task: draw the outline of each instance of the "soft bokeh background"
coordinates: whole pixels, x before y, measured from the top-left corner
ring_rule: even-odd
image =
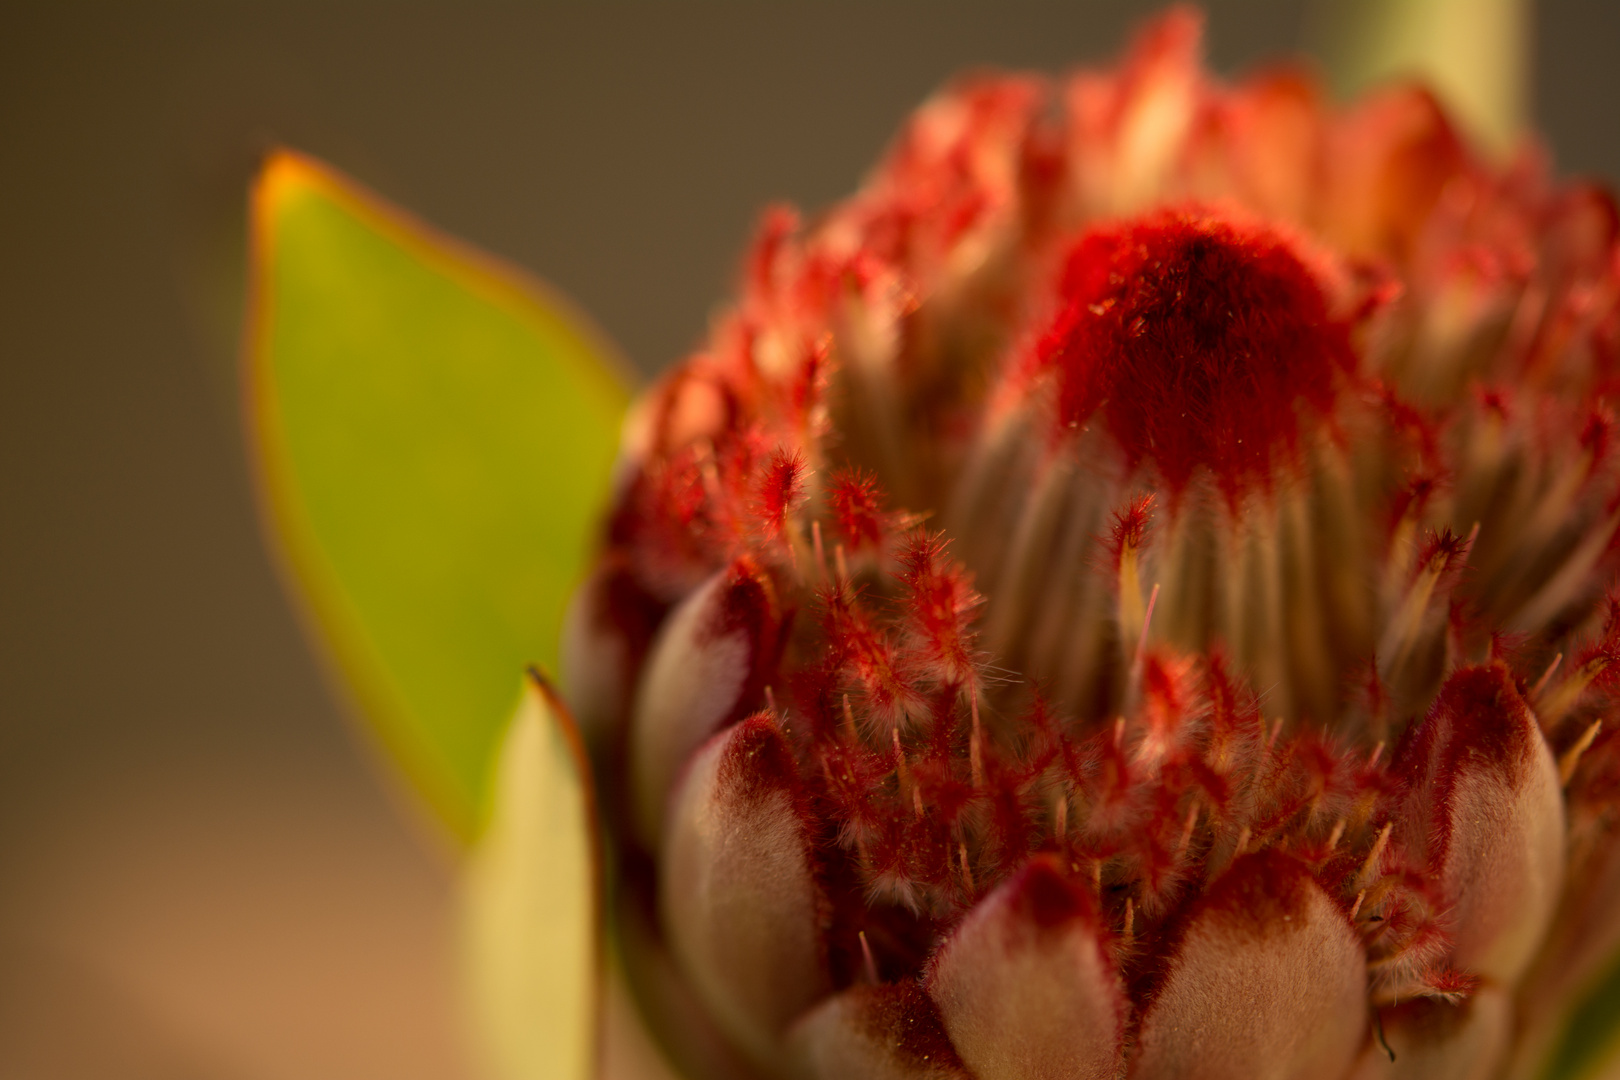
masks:
[[[282,596],[258,536],[235,411],[234,365],[243,193],[257,153],[279,140],[326,158],[439,225],[541,273],[582,302],[643,371],[655,371],[697,340],[760,206],[781,197],[815,208],[851,189],[906,111],[947,74],[968,63],[1057,69],[1110,55],[1150,5],[1120,2],[651,4],[645,6],[437,3],[47,5],[0,10],[0,1078],[451,1078],[465,1076],[453,996],[447,863],[416,830],[329,689]],[[1534,19],[1533,111],[1562,169],[1620,176],[1620,7],[1553,0]],[[1211,3],[1211,59],[1226,73],[1297,45],[1323,24],[1299,1]]]

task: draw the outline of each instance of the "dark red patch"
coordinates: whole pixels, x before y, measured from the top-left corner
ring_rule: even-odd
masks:
[[[1298,452],[1302,413],[1324,416],[1332,410],[1339,382],[1356,368],[1346,322],[1333,318],[1320,281],[1282,234],[1207,209],[1183,207],[1093,228],[1072,248],[1060,285],[1061,313],[1037,344],[1038,364],[1057,370],[1060,422],[1066,426],[1085,424],[1098,412],[1132,464],[1153,460],[1173,493],[1184,489],[1197,467],[1207,467],[1230,498],[1255,481],[1265,486],[1273,464]]]
[[[1614,421],[1606,409],[1600,405],[1589,414],[1582,430],[1579,441],[1581,446],[1589,455],[1589,474],[1595,474],[1608,459],[1614,437]]]
[[[1223,925],[1249,934],[1256,938],[1265,938],[1286,930],[1301,928],[1315,884],[1310,872],[1302,862],[1275,849],[1268,850],[1239,857],[1215,883],[1202,903],[1193,908],[1192,918],[1196,919],[1201,912],[1218,911],[1224,915]]]
[[[729,569],[724,594],[716,608],[715,616],[701,631],[711,640],[743,631],[754,647],[766,646],[774,638],[778,620],[773,586],[769,577],[752,559],[746,557],[735,561]]]
[[[900,983],[857,987],[848,992],[857,999],[866,1034],[874,1041],[889,1048],[898,1063],[920,1070],[926,1068],[962,1069],[962,1063],[944,1028],[934,1002],[915,982],[908,980]]]
[[[796,757],[769,713],[757,713],[742,721],[724,737],[729,739],[718,767],[716,786],[731,799],[742,804],[751,804],[784,791],[798,804],[801,788]]]
[[[1421,725],[1411,733],[1400,754],[1398,767],[1404,779],[1447,797],[1457,769],[1466,766],[1498,770],[1509,785],[1514,787],[1532,761],[1533,739],[1541,737],[1508,667],[1498,663],[1461,668],[1446,680]]]
[[[1068,873],[1060,860],[1052,855],[1035,855],[1008,883],[1012,910],[1040,930],[1058,929],[1078,919],[1095,920],[1095,904],[1088,890]]]
[[[1404,736],[1396,758],[1396,773],[1405,791],[1403,809],[1396,823],[1395,839],[1433,872],[1445,864],[1454,829],[1452,800],[1462,770],[1494,771],[1508,789],[1517,789],[1533,766],[1533,751],[1541,733],[1508,668],[1498,661],[1490,664],[1461,668],[1448,677],[1423,721]]]

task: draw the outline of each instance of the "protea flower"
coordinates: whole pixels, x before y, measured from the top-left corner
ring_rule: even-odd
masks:
[[[1147,28],[1118,68],[1066,78],[971,75],[923,105],[859,193],[816,219],[769,211],[747,258],[741,293],[700,350],[645,394],[628,425],[607,540],[571,615],[562,676],[596,759],[619,881],[615,912],[633,985],[653,1027],[695,1075],[854,1077],[1477,1077],[1526,1074],[1538,1067],[1572,1002],[1620,948],[1620,745],[1605,726],[1620,669],[1620,595],[1611,590],[1620,499],[1608,398],[1620,369],[1620,220],[1606,191],[1554,184],[1533,149],[1501,165],[1475,151],[1423,89],[1395,88],[1337,110],[1303,72],[1274,68],[1227,86],[1200,69],[1198,19],[1176,11]]]

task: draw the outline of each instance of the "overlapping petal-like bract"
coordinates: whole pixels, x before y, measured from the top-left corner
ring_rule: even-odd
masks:
[[[662,849],[658,884],[671,946],[719,1024],[752,1058],[766,1063],[777,1057],[785,1027],[826,989],[822,946],[817,932],[819,891],[812,872],[812,847],[798,803],[800,796],[792,753],[769,720],[756,716],[719,734],[697,754],[676,795]]]
[[[1620,374],[1620,213],[1602,188],[1554,183],[1533,145],[1502,165],[1482,158],[1423,89],[1399,86],[1339,109],[1299,70],[1269,69],[1229,86],[1200,69],[1198,19],[1178,10],[1148,27],[1119,67],[1062,78],[981,75],[953,84],[919,109],[859,193],[805,225],[786,209],[766,214],[736,300],[701,349],[643,398],[626,428],[619,493],[598,569],[575,604],[565,678],[618,800],[610,806],[634,951],[646,952],[648,1016],[673,1046],[731,1045],[748,1064],[688,1061],[702,1075],[923,1078],[1474,1077],[1534,1075],[1568,1008],[1620,954],[1620,745],[1601,723],[1616,703],[1620,596],[1612,593],[1620,496],[1609,401]]]
[[[1343,1075],[1365,1038],[1365,955],[1353,927],[1304,866],[1274,851],[1242,856],[1192,910],[1162,983],[1142,1015],[1133,1073],[1147,1080],[1187,1076],[1284,1080]]]
[[[952,1042],[976,1076],[989,1080],[1018,1077],[1056,1077],[1109,1078],[1118,1074],[1126,1012],[1124,991],[1094,899],[1081,884],[1071,879],[1059,861],[1048,856],[1034,859],[980,902],[942,945],[926,981]]]

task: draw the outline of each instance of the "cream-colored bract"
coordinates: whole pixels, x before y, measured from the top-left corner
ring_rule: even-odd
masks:
[[[495,1080],[586,1080],[596,1075],[601,960],[598,868],[589,773],[572,721],[543,679],[527,677],[517,711],[503,739],[496,762],[489,817],[471,855],[464,880],[462,929],[469,1007],[486,1073]]]

